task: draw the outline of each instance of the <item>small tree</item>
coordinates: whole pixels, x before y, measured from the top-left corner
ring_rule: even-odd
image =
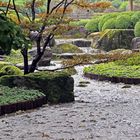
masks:
[[[45,4],[43,0],[33,0],[26,2],[25,3],[25,9],[23,9],[19,7],[15,4],[15,0],[9,0],[9,2],[5,4],[4,2],[1,2],[0,5],[6,8],[7,9],[3,9],[3,11],[7,17],[9,13],[9,11],[14,10],[16,14],[16,21],[23,29],[26,36],[25,40],[24,41],[26,42],[24,42],[17,44],[22,46],[23,47],[17,47],[15,44],[16,49],[18,49],[20,48],[24,59],[24,74],[30,73],[35,71],[37,64],[42,57],[44,53],[46,48],[50,41],[54,36],[55,31],[57,31],[60,25],[64,20],[65,15],[69,6],[73,3],[78,1],[70,0],[62,0],[56,1],[54,4],[52,0],[47,0],[46,7],[46,9],[42,12],[38,12],[37,9],[40,6],[44,4]],[[29,48],[28,44],[28,40],[32,30],[37,32],[34,37],[35,37],[35,42],[37,50],[37,53],[31,64],[30,68],[28,64],[28,48]],[[26,22],[23,20],[22,20],[20,15],[21,13],[25,16],[26,15]],[[16,39],[15,37],[14,41],[18,41],[17,37]],[[43,36],[44,32],[45,34],[45,39]],[[40,16],[42,17],[38,18],[36,18]],[[18,36],[19,38],[22,36]],[[50,27],[51,24],[51,29]],[[61,10],[61,14],[60,12]]]

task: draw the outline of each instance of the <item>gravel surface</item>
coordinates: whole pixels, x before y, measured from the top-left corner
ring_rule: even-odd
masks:
[[[15,114],[4,116],[0,118],[0,139],[3,140],[65,140],[140,140],[140,86],[129,85],[119,84],[114,84],[107,82],[101,82],[87,79],[83,78],[81,72],[83,67],[77,67],[78,73],[80,73],[74,76],[75,82],[75,97],[76,101],[73,103],[57,105],[50,106],[46,105],[38,109],[25,112],[18,112]]]

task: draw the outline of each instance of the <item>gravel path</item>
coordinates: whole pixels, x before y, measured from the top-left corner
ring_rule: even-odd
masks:
[[[131,86],[127,86],[123,84],[114,84],[107,82],[100,82],[82,78],[81,73],[82,67],[77,67],[79,74],[74,76],[75,82],[75,95],[76,101],[73,103],[59,105],[49,106],[45,106],[41,108],[34,110],[22,113],[18,115],[12,114],[12,115],[0,118],[0,139],[3,140],[65,140],[140,140],[140,86],[136,86],[132,85]],[[84,80],[91,82],[85,87],[78,87],[80,81]]]

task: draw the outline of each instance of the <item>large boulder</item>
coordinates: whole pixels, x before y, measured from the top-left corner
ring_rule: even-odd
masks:
[[[107,51],[118,49],[132,49],[132,47],[131,42],[134,37],[134,30],[130,29],[108,29],[104,31],[101,34],[100,38],[97,42],[95,46],[98,50],[99,49]]]
[[[47,101],[49,103],[59,103],[70,102],[74,101],[74,92],[73,94],[74,86],[74,81],[72,77],[66,72],[58,71],[60,72],[38,72],[29,74],[25,76],[12,76],[14,75],[8,76],[4,76],[0,78],[0,83],[3,85],[11,87],[24,87],[27,89],[34,89],[38,90],[42,92],[46,95]]]
[[[50,64],[50,62],[52,58],[52,52],[50,47],[47,47],[44,53],[44,54],[38,63],[38,66],[49,66]],[[35,57],[37,53],[37,49],[36,48],[32,48],[29,52],[29,53],[33,59]]]
[[[82,39],[79,39],[75,40],[71,43],[79,47],[90,47],[91,45],[91,40]]]
[[[138,49],[140,49],[140,37],[136,37],[132,39],[132,48],[133,50]]]

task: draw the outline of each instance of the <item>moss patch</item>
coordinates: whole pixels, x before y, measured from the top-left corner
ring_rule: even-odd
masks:
[[[63,44],[59,45],[57,47],[53,47],[52,50],[53,53],[82,53],[83,51],[76,46],[72,44]]]

